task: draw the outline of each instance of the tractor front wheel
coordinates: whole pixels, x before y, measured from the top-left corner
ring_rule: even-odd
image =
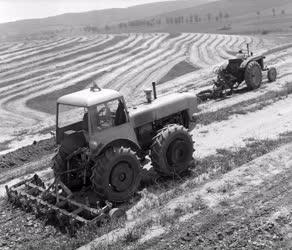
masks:
[[[141,168],[139,160],[135,152],[128,148],[120,147],[122,148],[111,148],[106,151],[103,156],[100,157],[95,164],[92,169],[92,173],[91,180],[94,191],[103,199],[115,202],[123,202],[129,200],[134,194],[137,190],[139,186],[141,177],[140,174],[140,170]]]
[[[269,68],[267,76],[269,81],[269,82],[273,82],[275,81],[277,76],[277,72],[275,67],[270,67],[272,68]]]
[[[192,138],[185,127],[180,125],[174,124],[173,125],[169,125],[160,130],[158,134],[154,137],[153,142],[151,148],[151,152],[150,156],[154,169],[159,173],[166,176],[171,176],[174,174],[179,174],[187,169],[192,159],[192,155],[194,151]]]
[[[248,63],[248,64],[245,71],[245,81],[248,87],[249,88],[253,90],[254,89],[259,88],[262,82],[262,72],[261,67],[258,62],[254,61],[252,61]]]

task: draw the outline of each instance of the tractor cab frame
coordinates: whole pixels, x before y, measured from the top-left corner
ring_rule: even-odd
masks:
[[[138,144],[136,136],[132,125],[130,119],[128,110],[123,96],[116,91],[107,89],[91,88],[64,96],[58,99],[57,103],[56,118],[56,140],[57,144],[71,144],[64,146],[70,148],[70,145],[75,145],[75,147],[89,146],[89,155],[98,154],[105,146],[114,141],[124,139],[129,140],[136,144]],[[61,119],[65,119],[66,126],[62,126]],[[63,113],[61,109],[65,107],[65,111]],[[76,119],[78,120],[72,123],[72,119]]]

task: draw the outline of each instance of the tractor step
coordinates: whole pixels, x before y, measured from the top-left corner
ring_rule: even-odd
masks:
[[[103,223],[110,218],[110,212],[112,208],[112,203],[105,201],[104,207],[100,206],[100,202],[96,202],[96,208],[90,206],[88,201],[86,205],[72,199],[73,194],[71,192],[61,181],[57,179],[50,185],[46,189],[45,183],[36,174],[31,178],[20,182],[10,187],[5,186],[8,198],[10,202],[28,212],[33,212],[38,217],[44,217],[49,220],[55,220],[59,225],[72,228],[78,225]]]

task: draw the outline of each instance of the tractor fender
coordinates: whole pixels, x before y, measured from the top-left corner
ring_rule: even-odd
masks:
[[[240,69],[245,69],[249,62],[250,63],[252,61],[257,61],[260,65],[262,69],[264,68],[263,61],[264,58],[265,60],[265,56],[252,56],[254,57],[249,57],[248,59],[243,61],[240,66]]]
[[[254,60],[246,60],[242,62],[240,66],[240,69],[245,69],[248,63]]]
[[[122,138],[121,139],[117,139],[105,144],[100,143],[94,153],[95,157],[96,156],[103,154],[108,148],[118,147],[116,148],[125,147],[130,148],[139,155],[141,154],[142,150],[140,146],[134,141],[130,139],[126,139]]]

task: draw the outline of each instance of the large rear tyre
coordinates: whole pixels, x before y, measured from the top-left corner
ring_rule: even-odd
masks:
[[[91,180],[94,191],[103,199],[115,202],[121,202],[128,201],[134,194],[137,190],[139,186],[141,178],[140,173],[140,169],[141,169],[139,160],[135,152],[128,148],[120,147],[122,148],[112,148],[108,149],[100,159],[98,159],[96,163],[92,169],[92,173]]]
[[[83,133],[75,133],[71,135],[64,137],[60,146],[58,152],[53,159],[53,169],[55,177],[58,177],[68,188],[77,187],[82,184],[82,178],[79,177],[77,172],[72,172],[69,174],[63,172],[67,172],[67,157],[75,151],[84,146],[86,142],[85,138]],[[81,154],[72,157],[69,162],[69,170],[80,168],[81,162]]]
[[[269,82],[273,82],[275,81],[277,76],[277,72],[275,67],[270,67],[272,68],[269,68],[267,76],[269,81]]]
[[[166,176],[171,176],[175,174],[179,174],[185,171],[188,167],[192,159],[192,155],[194,151],[192,138],[185,127],[180,125],[174,124],[165,127],[154,137],[153,142],[151,148],[151,152],[150,156],[154,169],[159,173]]]
[[[59,148],[59,152],[56,155],[53,160],[53,164],[52,168],[54,173],[54,176],[59,178],[59,180],[63,182],[69,189],[81,187],[82,185],[82,178],[80,177],[78,172],[65,173],[68,171],[67,166],[67,158],[69,154],[65,152],[63,147],[62,146]],[[76,155],[70,159],[69,164],[69,170],[78,169],[82,165],[82,161],[80,153],[79,155]]]
[[[261,66],[256,61],[252,61],[248,63],[248,64],[245,71],[245,82],[249,89],[255,89],[259,88],[262,82],[262,73]]]

